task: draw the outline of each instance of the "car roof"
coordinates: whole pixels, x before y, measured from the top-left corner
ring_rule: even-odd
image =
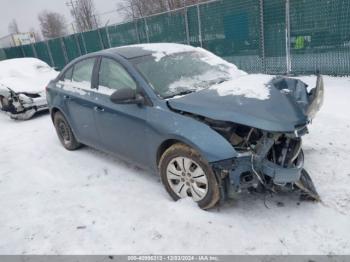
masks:
[[[159,49],[162,53],[162,50],[184,50],[188,51],[194,49],[194,48],[186,45],[170,43],[155,43],[153,44],[143,44],[124,46],[113,48],[103,50],[98,53],[103,54],[117,54],[129,60],[129,59],[133,59],[139,57],[152,55],[153,53],[157,53]]]

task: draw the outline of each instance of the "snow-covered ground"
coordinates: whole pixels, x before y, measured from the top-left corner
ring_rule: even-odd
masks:
[[[32,120],[23,122],[10,120],[5,114],[0,114],[0,254],[7,254],[139,254],[143,253],[208,254],[350,254],[350,78],[337,78],[325,77],[326,90],[325,105],[310,128],[310,134],[304,138],[304,146],[306,157],[306,168],[310,173],[322,198],[322,203],[299,202],[297,196],[290,195],[268,196],[245,194],[217,209],[205,212],[189,200],[173,202],[163,188],[157,176],[135,168],[111,156],[88,147],[74,152],[67,152],[60,144],[48,115],[41,115]],[[315,84],[315,77],[304,77],[305,81]]]

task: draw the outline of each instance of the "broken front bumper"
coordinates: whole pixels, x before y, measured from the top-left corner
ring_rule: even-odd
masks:
[[[244,188],[248,188],[255,185],[259,182],[264,184],[267,176],[276,185],[284,185],[289,183],[293,184],[300,180],[300,179],[304,165],[304,156],[302,150],[296,158],[296,165],[292,167],[283,167],[272,162],[266,159],[260,160],[250,153],[241,154],[234,159],[222,161],[212,164],[214,170],[222,176],[220,177],[227,177],[233,189],[237,192]]]
[[[11,93],[11,95],[7,97],[3,100],[2,110],[8,113],[12,119],[22,120],[26,120],[31,118],[34,114],[40,111],[47,110],[48,108],[45,92],[40,92],[42,93],[35,94],[35,97],[30,97],[24,94]]]
[[[297,158],[297,164],[293,167],[283,167],[267,160],[264,160],[259,168],[262,174],[263,174],[269,177],[273,180],[273,183],[279,185],[283,185],[289,183],[294,183],[298,181],[299,181],[304,164],[304,156],[302,152],[300,152]],[[258,164],[259,163],[254,164],[257,166]]]

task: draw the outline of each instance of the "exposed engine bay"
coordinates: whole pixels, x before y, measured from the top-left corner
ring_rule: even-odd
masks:
[[[302,140],[300,136],[307,133],[306,126],[300,134],[288,133],[273,133],[262,131],[257,129],[230,123],[219,123],[206,120],[212,128],[224,136],[229,141],[239,154],[239,156],[233,160],[214,164],[213,167],[218,171],[225,182],[225,190],[228,196],[234,196],[238,192],[245,189],[250,190],[267,190],[272,192],[285,191],[292,191],[299,190],[303,199],[320,200],[319,196],[307,172],[303,169],[304,163],[304,155],[302,149]]]
[[[204,122],[227,139],[239,154],[237,158],[223,161],[213,164],[213,168],[219,176],[224,181],[223,188],[225,197],[235,197],[237,193],[243,190],[268,191],[272,192],[289,191],[299,191],[303,199],[319,201],[320,198],[307,172],[303,169],[304,163],[304,155],[302,149],[302,141],[301,136],[308,133],[307,126],[300,128],[298,132],[292,133],[276,133],[263,131],[255,128],[244,126],[239,124],[224,122],[196,116],[197,119]]]

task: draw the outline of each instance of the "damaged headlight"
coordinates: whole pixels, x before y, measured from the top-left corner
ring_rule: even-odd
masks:
[[[324,101],[324,84],[323,79],[321,75],[319,75],[317,79],[316,89],[315,87],[310,93],[310,100],[309,105],[307,109],[307,114],[311,120],[312,119],[313,119],[322,106]]]

